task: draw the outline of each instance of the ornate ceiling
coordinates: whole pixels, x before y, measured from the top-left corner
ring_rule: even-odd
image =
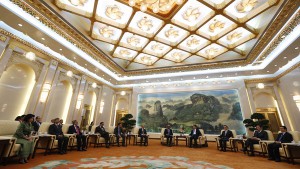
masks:
[[[48,5],[56,11],[73,26],[91,39],[91,41],[120,67],[125,71],[139,71],[153,69],[158,69],[163,72],[165,67],[169,69],[175,68],[186,67],[190,65],[213,65],[226,63],[237,64],[245,63],[243,61],[249,59],[248,56],[254,46],[280,7],[280,0],[166,0],[97,0],[57,0],[53,1],[47,0]]]

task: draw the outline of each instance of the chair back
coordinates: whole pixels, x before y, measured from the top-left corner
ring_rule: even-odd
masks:
[[[74,124],[63,124],[62,128],[62,132],[65,134],[67,134],[69,127],[70,126]]]
[[[270,141],[274,141],[274,137],[272,132],[269,130],[264,130],[267,132],[268,136],[268,140]]]
[[[161,128],[161,135],[164,135],[164,132],[166,128]]]
[[[54,123],[43,122],[40,126],[38,132],[42,132],[43,133],[47,132],[48,133],[49,126]]]
[[[9,135],[14,135],[14,134],[16,131],[20,123],[21,122],[16,121],[6,120],[0,120],[0,136]]]
[[[294,142],[298,143],[300,140],[300,132],[296,131],[289,131],[289,132],[293,137]]]
[[[92,126],[91,131],[93,133],[95,133],[96,127],[97,127],[99,126],[94,126],[96,125]]]
[[[199,129],[203,137],[205,134],[203,129]]]
[[[114,133],[114,128],[116,127],[113,127],[109,126],[108,128],[108,132],[112,134]]]
[[[134,127],[132,131],[133,134],[138,134],[139,128],[138,127]]]

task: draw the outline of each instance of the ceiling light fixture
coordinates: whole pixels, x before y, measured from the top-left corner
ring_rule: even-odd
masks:
[[[106,16],[107,16],[112,19],[114,20],[118,20],[122,18],[123,14],[123,11],[122,13],[118,6],[114,5],[115,6],[109,6],[107,7],[105,12]]]
[[[266,86],[262,83],[258,83],[256,86],[257,88],[262,89]]]
[[[67,71],[66,75],[70,77],[74,76],[73,75],[73,72],[71,71]]]
[[[95,88],[97,87],[97,85],[94,81],[94,83],[92,83],[92,87]]]
[[[35,53],[31,52],[27,52],[25,55],[26,58],[30,60],[34,60],[36,56]]]
[[[123,96],[127,94],[126,93],[125,91],[121,91],[120,94],[121,95]]]
[[[140,5],[140,10],[143,12],[147,11],[148,8],[151,8],[153,12],[154,13],[158,13],[160,11],[164,12],[165,11],[169,11],[174,4],[178,4],[179,5],[183,3],[183,0],[164,0],[129,0],[128,3],[131,6]]]
[[[242,0],[236,7],[237,11],[241,13],[248,12],[252,10],[258,2],[257,0]]]
[[[43,40],[45,40],[45,38],[40,38]]]
[[[295,50],[298,50],[299,48],[300,47],[295,47]]]
[[[186,20],[190,21],[190,22],[194,21],[198,19],[200,15],[200,12],[198,7],[194,8],[192,6],[188,8],[182,15],[182,17]]]
[[[23,25],[22,24],[18,24],[18,26],[22,27]]]
[[[142,18],[137,24],[137,25],[140,29],[144,31],[148,31],[153,27],[152,20],[147,18],[146,16]]]

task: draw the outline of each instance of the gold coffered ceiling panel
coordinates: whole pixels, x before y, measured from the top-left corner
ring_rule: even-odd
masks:
[[[60,14],[76,28],[80,30],[83,28],[77,22],[84,22],[90,24],[90,30],[81,33],[87,37],[101,50],[105,53],[107,57],[115,61],[116,64],[123,60],[124,62],[118,65],[125,71],[138,71],[148,69],[178,68],[188,68],[188,65],[199,65],[206,64],[221,65],[226,62],[226,65],[233,65],[246,59],[248,55],[266,29],[268,24],[272,22],[270,15],[274,16],[284,1],[276,0],[184,0],[179,2],[176,0],[138,0],[134,1],[120,0],[46,0],[46,3]],[[148,4],[145,12],[140,11],[142,4]],[[156,8],[157,3],[160,3],[158,12]],[[70,14],[63,14],[63,11],[68,11]]]

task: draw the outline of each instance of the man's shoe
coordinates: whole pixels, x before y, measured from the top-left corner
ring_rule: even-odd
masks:
[[[270,157],[269,156],[268,160],[276,160],[274,158]]]
[[[275,162],[281,162],[281,159],[275,159]]]
[[[83,148],[82,151],[87,151],[87,149]]]
[[[247,156],[255,156],[254,153],[252,153]]]
[[[65,153],[62,151],[60,151],[59,154],[63,155]]]

